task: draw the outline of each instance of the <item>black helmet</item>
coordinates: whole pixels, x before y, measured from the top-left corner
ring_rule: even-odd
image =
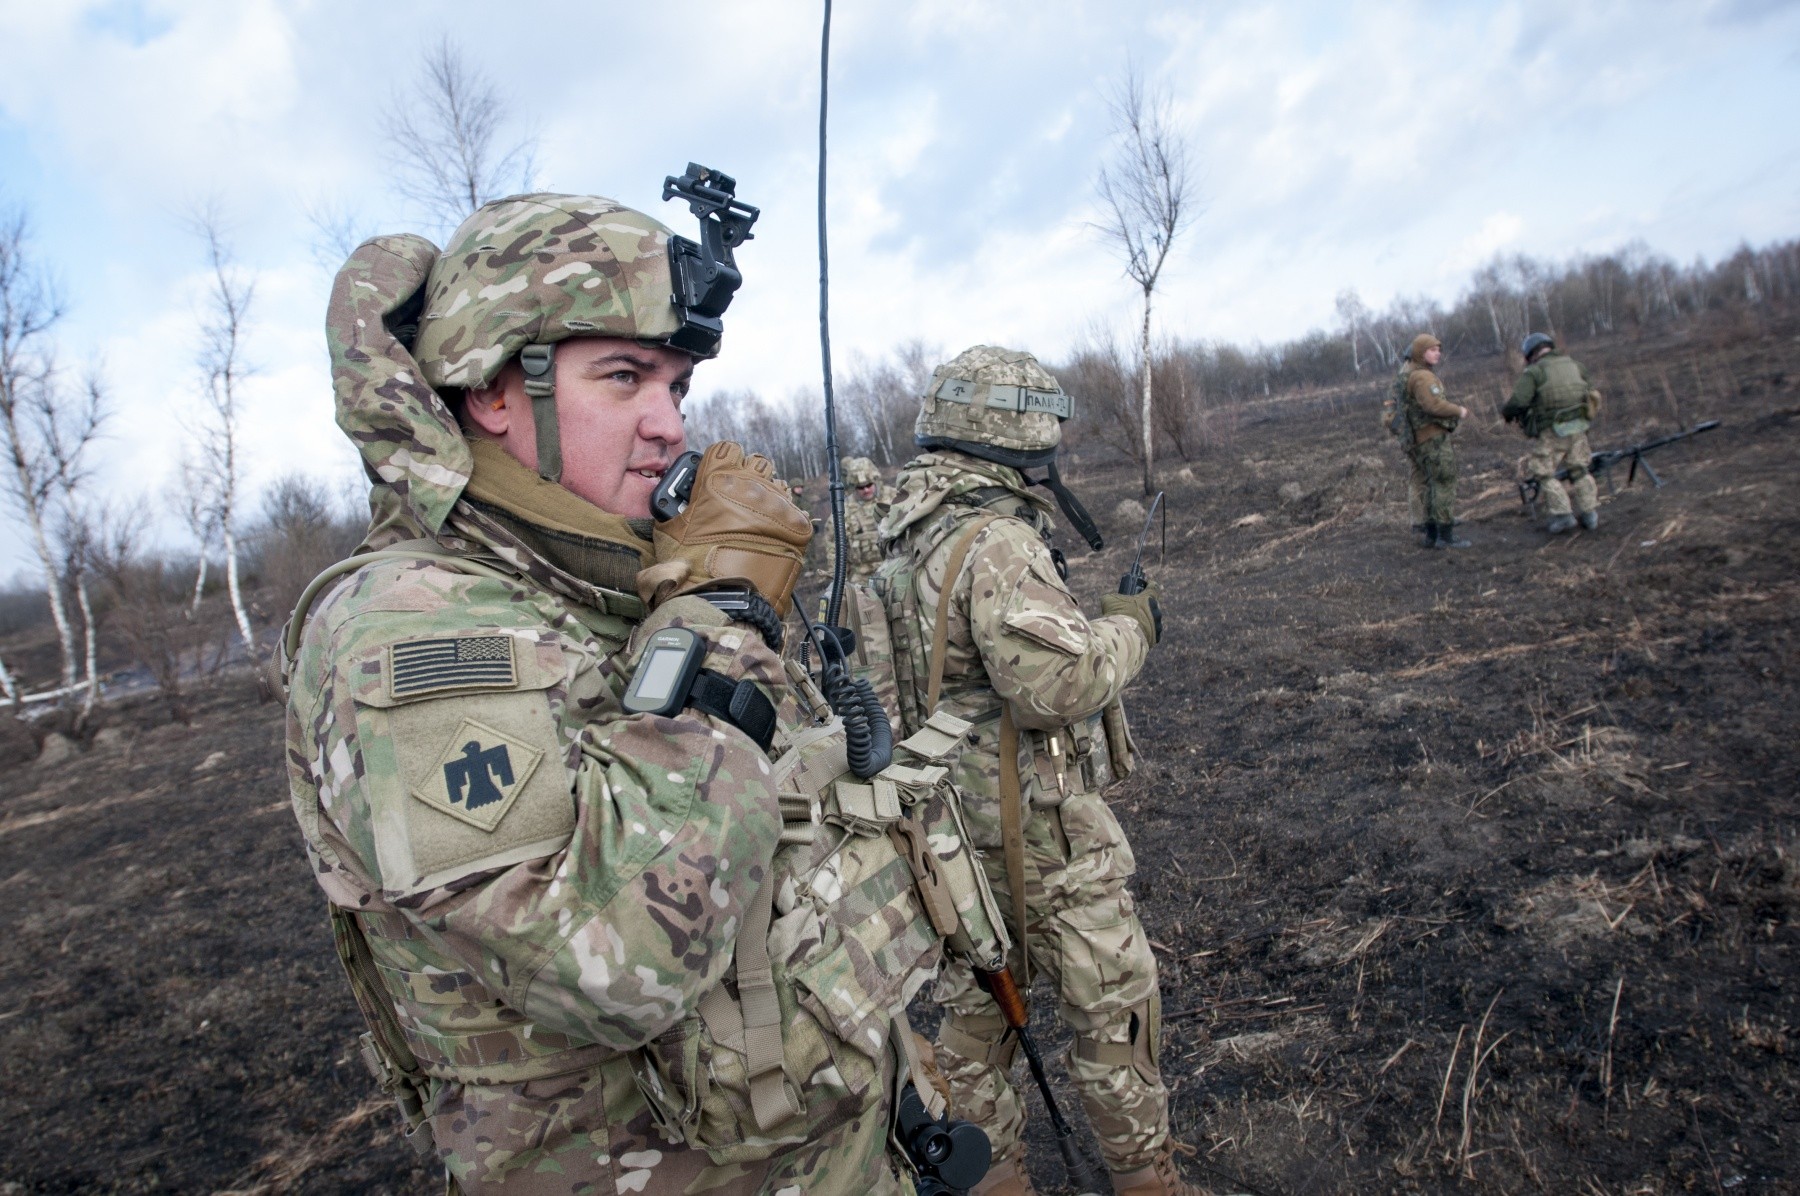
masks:
[[[1521,352],[1528,362],[1539,348],[1555,348],[1554,338],[1544,333],[1534,332],[1525,337],[1521,346]]]

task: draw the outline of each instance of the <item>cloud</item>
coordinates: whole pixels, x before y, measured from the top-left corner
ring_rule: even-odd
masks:
[[[1129,61],[1166,86],[1194,139],[1206,209],[1171,263],[1156,304],[1165,335],[1272,341],[1333,321],[1332,296],[1353,286],[1375,307],[1399,293],[1451,296],[1486,255],[1517,250],[1555,257],[1641,238],[1682,258],[1794,233],[1800,210],[1800,128],[1756,115],[1800,108],[1800,9],[1756,0],[1430,5],[1418,0],[1219,6],[1099,0],[922,0],[906,6],[839,6],[833,40],[831,211],[833,335],[840,362],[919,336],[953,351],[981,339],[1020,344],[1054,358],[1092,326],[1131,328],[1138,296],[1093,230],[1093,176],[1107,145],[1106,92]],[[539,136],[543,185],[612,194],[689,231],[686,211],[659,201],[660,180],[693,159],[732,172],[764,216],[739,256],[748,280],[729,316],[725,354],[699,372],[700,393],[746,388],[781,397],[817,384],[815,198],[818,13],[812,5],[566,6],[506,22],[477,0],[372,7],[341,0],[115,0],[82,5],[0,0],[0,40],[12,50],[0,81],[0,179],[35,212],[41,247],[72,299],[63,356],[102,359],[120,413],[106,463],[117,490],[154,492],[179,458],[195,392],[193,353],[201,257],[179,214],[210,195],[230,215],[240,261],[259,278],[245,428],[252,489],[293,468],[355,478],[355,459],[333,424],[320,324],[330,277],[313,263],[304,205],[325,197],[357,212],[364,227],[405,228],[407,214],[390,190],[378,114],[412,83],[420,52],[446,32],[461,42]]]

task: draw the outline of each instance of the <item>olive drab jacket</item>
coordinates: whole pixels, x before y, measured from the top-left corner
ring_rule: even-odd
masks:
[[[1557,435],[1570,435],[1587,430],[1595,413],[1595,394],[1584,367],[1560,351],[1553,349],[1544,353],[1522,372],[1503,411],[1503,416],[1521,423],[1526,435],[1536,439],[1548,430]]]

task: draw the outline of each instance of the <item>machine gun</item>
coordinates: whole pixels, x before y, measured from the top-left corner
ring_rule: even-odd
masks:
[[[1593,452],[1588,463],[1588,473],[1606,481],[1609,496],[1617,492],[1610,472],[1614,467],[1629,461],[1627,485],[1632,484],[1640,467],[1658,489],[1665,485],[1646,457],[1650,452],[1721,427],[1720,420],[1709,420],[1682,431],[1625,448]],[[1541,485],[1537,478],[1529,478],[1518,483],[1521,502],[1529,507],[1539,496]],[[1554,474],[1556,480],[1567,481],[1572,477],[1567,466]]]

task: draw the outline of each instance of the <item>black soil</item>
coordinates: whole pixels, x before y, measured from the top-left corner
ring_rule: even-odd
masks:
[[[1146,562],[1163,587],[1168,632],[1130,696],[1144,764],[1112,797],[1137,850],[1139,907],[1163,967],[1164,1067],[1190,1175],[1219,1192],[1800,1192],[1800,839],[1800,701],[1794,633],[1800,586],[1800,329],[1716,330],[1708,341],[1619,344],[1582,352],[1612,402],[1596,448],[1718,417],[1726,427],[1657,455],[1662,490],[1639,480],[1602,504],[1600,530],[1551,539],[1522,514],[1512,476],[1525,442],[1490,415],[1504,380],[1490,363],[1444,370],[1453,392],[1478,410],[1460,436],[1463,551],[1425,552],[1409,536],[1398,451],[1373,425],[1380,378],[1357,391],[1281,398],[1216,425],[1230,434],[1192,463],[1168,462],[1168,548]],[[359,1027],[286,806],[279,713],[238,676],[204,691],[192,727],[163,726],[152,703],[107,712],[116,731],[59,763],[31,764],[32,736],[14,725],[0,739],[0,976],[0,1193],[97,1191],[432,1192],[442,1183],[402,1145],[352,1046]],[[1113,543],[1098,559],[1071,552],[1077,589],[1096,599],[1129,563],[1131,469],[1085,466],[1075,478]],[[1047,1193],[1064,1183],[1042,1116],[1033,1121],[1033,1175]],[[1038,1023],[1047,1043],[1061,1042],[1041,990]]]

